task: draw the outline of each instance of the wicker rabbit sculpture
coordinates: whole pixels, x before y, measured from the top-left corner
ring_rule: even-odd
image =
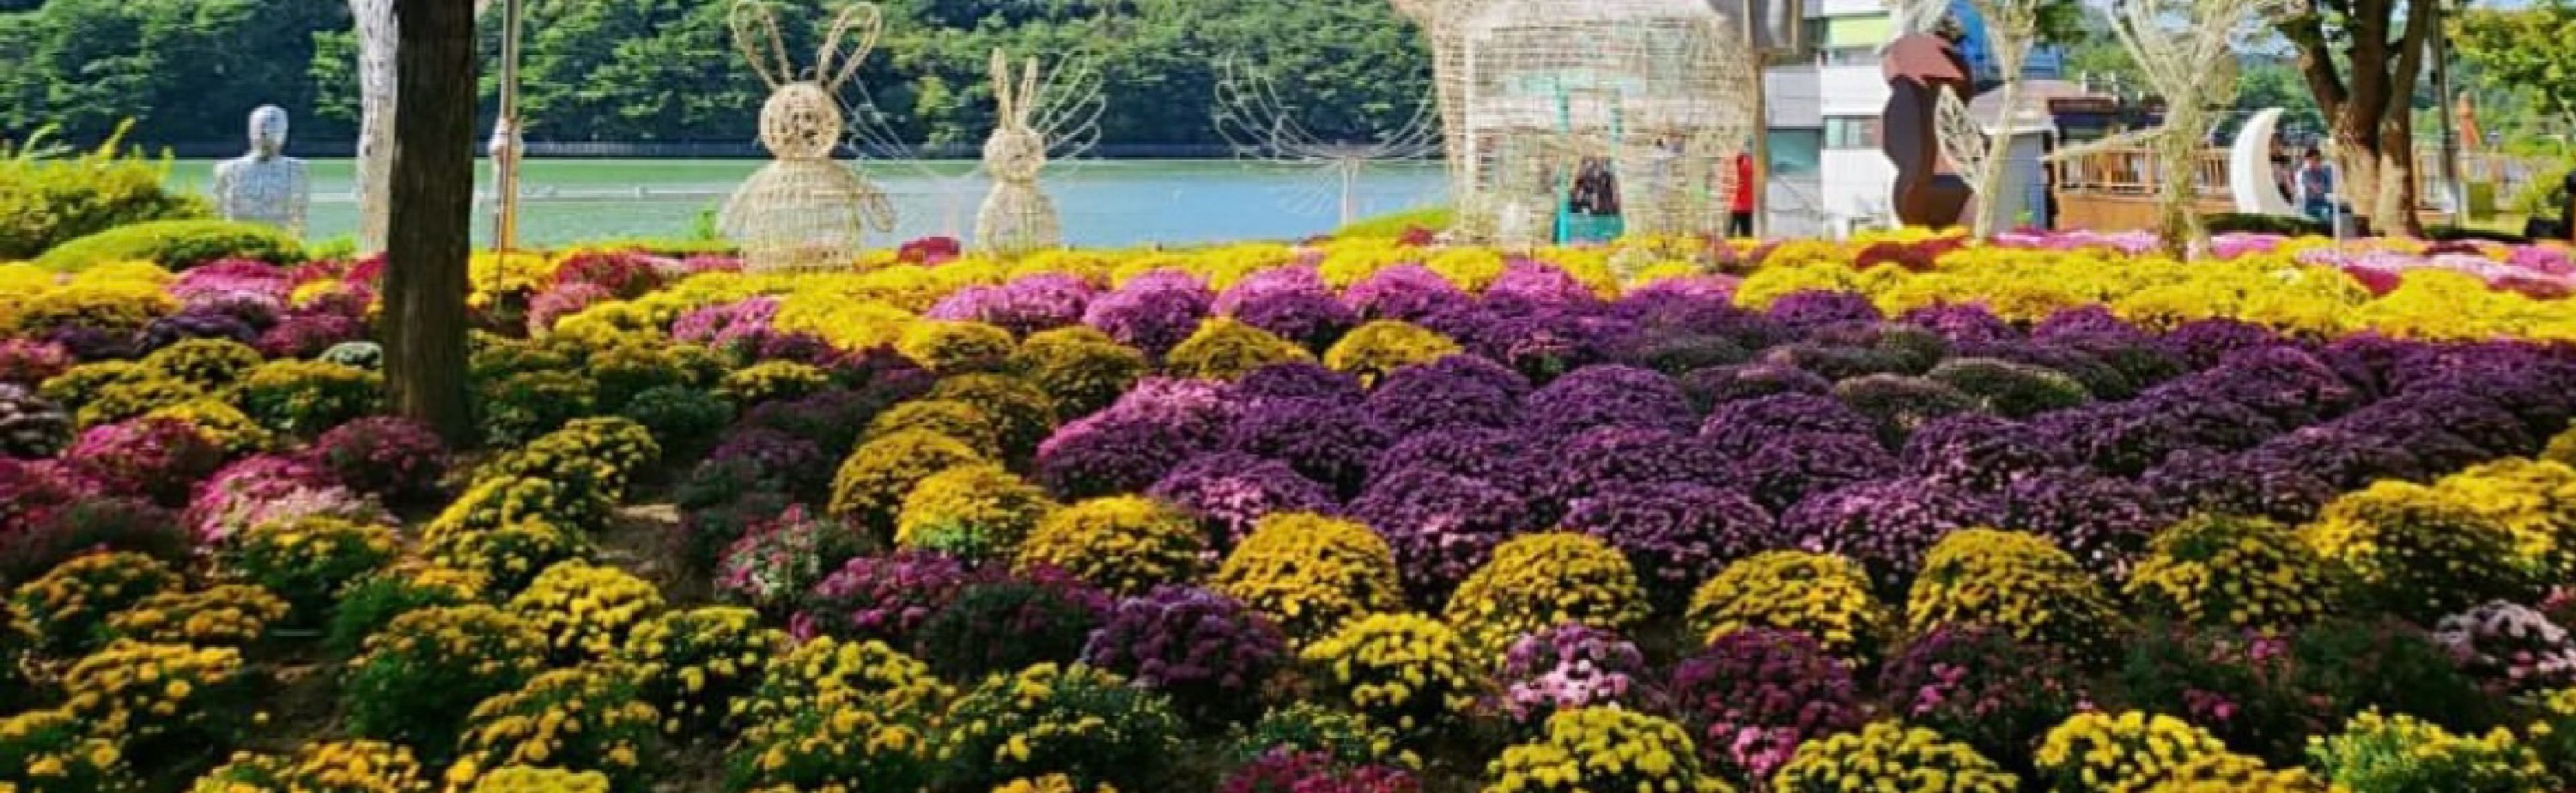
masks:
[[[741,247],[748,269],[757,272],[843,269],[857,261],[867,232],[891,233],[896,216],[889,196],[859,173],[832,158],[845,127],[836,92],[862,65],[882,30],[882,13],[871,3],[855,3],[839,12],[828,27],[810,79],[790,61],[775,13],[760,0],[737,0],[729,17],[736,44],[773,92],[760,111],[759,137],[774,159],[737,189],[719,213],[718,229]]]
[[[976,247],[987,254],[1009,256],[1060,246],[1061,225],[1053,200],[1040,189],[1038,181],[1048,157],[1048,131],[1040,129],[1036,120],[1043,98],[1037,59],[1025,60],[1015,82],[1010,58],[997,48],[991,58],[993,86],[998,106],[997,127],[983,148],[984,166],[994,184],[977,214]]]

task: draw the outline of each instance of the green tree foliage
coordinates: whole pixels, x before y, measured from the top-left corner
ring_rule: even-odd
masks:
[[[1377,0],[878,0],[886,16],[884,39],[844,99],[872,106],[880,124],[902,140],[973,144],[985,137],[992,108],[985,61],[995,46],[1048,59],[1080,57],[1103,71],[1108,113],[1101,121],[1107,143],[1214,143],[1211,107],[1222,58],[1239,58],[1320,134],[1359,137],[1404,123],[1428,91],[1428,56],[1418,31]],[[0,137],[54,122],[71,141],[102,140],[126,115],[144,119],[130,139],[148,144],[236,139],[248,109],[273,102],[294,111],[300,140],[349,140],[358,116],[355,42],[346,0],[49,0],[17,13],[29,0],[0,0],[0,106]],[[758,109],[768,92],[736,53],[727,23],[730,0],[528,0],[522,105],[534,140],[751,142]],[[819,22],[839,0],[779,2],[792,54],[810,61]],[[500,34],[492,11],[479,26],[487,65],[497,58]],[[496,69],[483,70],[485,122],[497,94]]]
[[[2566,0],[2550,0],[2516,7],[2473,8],[2458,12],[2450,19],[2451,44],[2484,84],[2509,87],[2516,97],[2531,103],[2531,109],[2554,122],[2576,122],[2576,45],[2576,4]]]

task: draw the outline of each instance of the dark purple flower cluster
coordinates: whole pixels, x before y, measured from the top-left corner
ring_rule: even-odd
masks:
[[[1767,779],[1791,758],[1800,742],[1859,727],[1865,713],[1849,666],[1823,653],[1815,640],[1799,632],[1752,628],[1727,633],[1675,668],[1668,691],[1675,706],[1698,735],[1702,755],[1751,779]]]
[[[2141,551],[2154,534],[2183,516],[2173,513],[2152,489],[2130,480],[2106,476],[2080,469],[2061,469],[2038,473],[2018,480],[2005,490],[2003,525],[2049,538],[2090,570],[2105,574],[2121,569]]]
[[[1602,364],[1575,370],[1527,396],[1522,405],[1522,423],[1547,434],[1566,435],[1597,427],[1626,427],[1690,432],[1694,412],[1677,383],[1663,374],[1640,368]]]
[[[1578,623],[1566,623],[1525,635],[1513,641],[1506,652],[1496,683],[1501,688],[1500,709],[1522,725],[1542,723],[1557,710],[1597,706],[1638,707],[1653,701],[1647,661],[1637,646],[1614,633]]]
[[[1806,431],[1786,431],[1772,434],[1738,457],[1732,477],[1734,486],[1751,496],[1765,508],[1776,512],[1788,509],[1811,494],[1834,490],[1852,484],[1895,476],[1898,468],[1895,458],[1868,435]]]
[[[1876,323],[1885,317],[1868,298],[1857,293],[1833,291],[1804,291],[1784,296],[1772,302],[1766,312],[1768,318],[1792,331],[1808,331],[1827,326],[1846,323]]]
[[[1835,489],[1811,494],[1780,515],[1780,532],[1804,550],[1836,553],[1862,562],[1875,582],[1910,581],[1930,548],[1951,532],[1969,528],[1998,525],[2004,511],[1997,501],[1964,489],[1913,478],[1893,478],[1855,483]]]
[[[1333,513],[1340,507],[1330,488],[1304,477],[1282,462],[1239,453],[1218,452],[1195,456],[1175,467],[1147,492],[1154,498],[1181,508],[1197,516],[1218,551],[1229,549],[1247,535],[1262,517],[1279,512]]]
[[[1571,502],[1563,524],[1569,529],[1598,537],[1626,555],[1651,595],[1661,604],[1676,605],[1730,562],[1763,551],[1790,547],[1791,543],[1781,535],[1771,514],[1744,494],[1722,487],[1688,483],[1622,484]]]
[[[1348,506],[1348,513],[1377,530],[1395,552],[1404,586],[1421,602],[1436,602],[1487,560],[1492,550],[1510,537],[1539,527],[1525,497],[1493,483],[1429,469],[1416,468],[1395,472],[1377,481]]]
[[[1419,323],[1430,317],[1471,303],[1473,299],[1441,276],[1419,265],[1400,265],[1381,269],[1345,290],[1343,299],[1365,319],[1391,319]]]
[[[1216,298],[1213,311],[1233,318],[1314,350],[1323,350],[1360,322],[1358,312],[1331,291],[1311,268],[1291,267],[1268,270],[1247,277]]]
[[[1989,757],[2012,758],[2022,757],[2041,735],[2075,711],[2080,696],[2071,667],[2043,647],[2024,644],[2000,629],[1943,624],[1917,638],[1880,668],[1878,685],[1885,713],[1967,742]]]
[[[1667,429],[1612,425],[1583,431],[1552,445],[1552,450],[1539,450],[1550,462],[1544,475],[1527,477],[1535,486],[1536,505],[1552,516],[1563,511],[1568,504],[1611,488],[1626,486],[1724,482],[1731,470],[1727,459],[1695,436]]]
[[[902,551],[886,556],[852,558],[818,582],[798,603],[798,611],[790,624],[799,637],[823,635],[860,640],[880,640],[897,647],[909,646],[912,634],[933,615],[945,607],[975,578],[957,558],[934,552]]]
[[[1196,278],[1160,270],[1137,278],[1120,288],[1094,298],[1085,309],[1081,322],[1105,333],[1118,341],[1159,358],[1192,334],[1209,311],[1213,296]]]
[[[1728,454],[1741,455],[1768,444],[1773,439],[1790,434],[1832,434],[1871,437],[1877,425],[1867,416],[1828,396],[1802,393],[1782,393],[1721,403],[1714,408],[1700,427],[1700,434],[1712,447]]]
[[[1259,710],[1261,688],[1291,659],[1283,633],[1267,619],[1231,599],[1198,588],[1162,586],[1140,597],[1129,598],[1115,607],[1101,628],[1091,634],[1081,657],[1085,663],[1124,675],[1137,685],[1168,694],[1188,714],[1217,721],[1249,715]]]
[[[1935,486],[1955,487],[1982,493],[1998,493],[2013,482],[2040,471],[2074,465],[2073,455],[2061,438],[2014,421],[1983,414],[1971,413],[1940,418],[1926,423],[1909,436],[1899,455],[1905,472]]]
[[[1410,436],[1443,428],[1515,426],[1519,417],[1519,401],[1531,387],[1521,375],[1481,357],[1454,355],[1426,364],[1401,368],[1389,374],[1367,397],[1366,408],[1383,427],[1399,436]]]
[[[187,422],[171,419],[144,418],[93,427],[81,433],[61,457],[110,494],[141,496],[170,507],[184,505],[192,488],[224,462],[224,452]]]
[[[350,421],[322,434],[304,453],[304,459],[344,486],[394,503],[426,497],[433,492],[448,463],[447,445],[424,423],[399,417],[369,417]]]
[[[1787,394],[1830,395],[1833,382],[1794,366],[1774,363],[1749,363],[1700,369],[1683,374],[1680,381],[1685,393],[1699,405],[1712,407],[1729,403]]]
[[[1272,751],[1228,773],[1219,784],[1218,793],[1419,793],[1422,785],[1413,774],[1400,768],[1378,764],[1348,765],[1326,752],[1295,752],[1282,749]]]
[[[1291,362],[1271,365],[1254,370],[1235,381],[1231,395],[1236,401],[1250,407],[1268,400],[1311,400],[1356,407],[1364,398],[1364,391],[1357,377],[1308,362]]]
[[[1065,499],[1144,491],[1190,457],[1220,448],[1240,409],[1222,385],[1200,381],[1147,378],[1106,409],[1058,428],[1038,446],[1033,464],[1035,480]]]

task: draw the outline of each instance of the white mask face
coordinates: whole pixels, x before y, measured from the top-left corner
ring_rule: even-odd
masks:
[[[287,139],[288,129],[288,116],[283,109],[272,105],[260,107],[251,114],[249,129],[253,150],[265,155],[274,155],[282,151]]]

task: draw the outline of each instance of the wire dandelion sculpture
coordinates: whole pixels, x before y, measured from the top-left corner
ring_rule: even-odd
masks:
[[[1521,248],[1566,237],[1573,219],[1569,199],[1578,173],[1608,173],[1615,188],[1614,212],[1627,236],[1717,235],[1724,201],[1731,195],[1734,155],[1743,149],[1753,125],[1752,81],[1757,78],[1740,25],[1700,0],[1480,0],[1471,14],[1442,23],[1458,50],[1439,80],[1458,97],[1463,128],[1449,130],[1454,166],[1463,169],[1452,196],[1459,208],[1456,236]]]
[[[2273,8],[2278,0],[2116,0],[2109,18],[2112,30],[2132,56],[2147,83],[2166,99],[2165,117],[2158,127],[2114,135],[2091,144],[2060,150],[2053,159],[2069,159],[2108,149],[2148,145],[2158,164],[2160,236],[2168,254],[2183,259],[2204,231],[2192,207],[2197,181],[2197,155],[2220,111],[2233,103],[2237,88],[2234,43],[2247,21]]]
[[[1039,61],[1033,57],[1021,63],[1015,80],[1012,61],[1004,51],[995,49],[990,66],[997,105],[996,128],[983,147],[983,166],[993,184],[976,217],[976,248],[993,255],[1012,256],[1062,245],[1061,221],[1054,202],[1039,186],[1040,175],[1051,159],[1077,157],[1089,150],[1101,135],[1099,120],[1105,110],[1100,73],[1088,67],[1060,65],[1042,81]]]
[[[1391,130],[1368,133],[1357,140],[1340,140],[1315,132],[1300,120],[1295,108],[1281,99],[1273,84],[1237,58],[1220,61],[1215,104],[1215,127],[1240,160],[1286,165],[1311,171],[1314,177],[1303,181],[1286,196],[1289,211],[1313,215],[1337,208],[1340,225],[1350,224],[1359,217],[1358,182],[1369,167],[1378,163],[1423,160],[1443,150],[1436,101],[1426,98],[1405,122]]]
[[[738,0],[729,19],[737,45],[773,92],[759,113],[759,137],[774,158],[736,190],[717,216],[719,230],[740,245],[748,268],[764,272],[843,268],[855,261],[868,230],[890,234],[896,219],[890,198],[859,172],[832,158],[844,132],[844,117],[835,91],[853,77],[873,48],[882,29],[882,14],[873,4],[855,3],[841,10],[828,26],[810,78],[793,64],[773,9],[759,0]]]

